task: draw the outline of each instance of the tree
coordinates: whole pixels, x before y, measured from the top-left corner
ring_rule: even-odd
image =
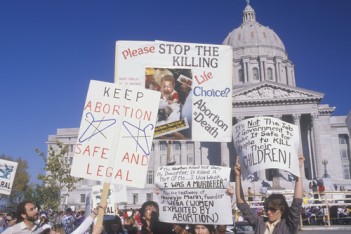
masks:
[[[7,205],[10,206],[16,207],[16,206],[23,197],[23,191],[24,191],[28,188],[28,184],[30,179],[30,177],[28,173],[28,165],[27,161],[20,158],[21,159],[14,159],[10,156],[9,156],[2,154],[1,156],[0,154],[0,159],[2,159],[10,161],[14,161],[18,163],[16,172],[12,187],[11,194],[9,195],[0,194],[0,201],[4,201],[7,200]]]
[[[60,196],[60,192],[65,188],[67,193],[75,189],[75,184],[83,179],[77,178],[70,175],[70,161],[68,155],[68,146],[63,144],[62,142],[56,141],[56,147],[49,145],[49,151],[47,157],[46,157],[45,153],[41,152],[36,148],[36,152],[43,160],[45,165],[44,170],[47,174],[40,174],[36,177],[43,182],[43,186],[36,192],[43,197],[41,204],[46,208],[50,209],[57,210],[60,202],[64,195]]]

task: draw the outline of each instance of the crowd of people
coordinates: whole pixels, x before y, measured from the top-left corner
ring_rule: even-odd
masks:
[[[106,207],[99,206],[94,208],[87,216],[83,210],[75,212],[69,208],[62,212],[57,213],[38,210],[36,204],[31,201],[23,201],[18,206],[16,212],[10,212],[2,216],[0,221],[1,225],[0,229],[0,233],[5,234],[82,234],[90,233],[95,234],[209,234],[222,234],[226,233],[227,226],[223,224],[214,225],[205,223],[189,224],[169,223],[160,221],[160,212],[158,204],[154,201],[147,201],[138,209],[121,210],[115,215],[104,215],[102,224],[94,222],[99,212],[104,212]],[[235,177],[235,189],[229,186],[226,192],[227,195],[233,196],[235,192],[237,210],[233,209],[233,223],[243,221],[249,223],[252,227],[255,233],[296,233],[300,224],[300,216],[303,212],[302,206],[304,197],[303,198],[302,168],[304,159],[303,156],[298,156],[300,177],[296,177],[293,200],[290,207],[284,195],[280,194],[270,194],[263,202],[264,209],[258,212],[250,206],[250,202],[246,202],[242,187],[241,168],[238,159],[234,167]],[[346,208],[337,213],[339,217],[350,214],[348,209]],[[253,200],[254,193],[248,188],[247,195],[249,201]]]

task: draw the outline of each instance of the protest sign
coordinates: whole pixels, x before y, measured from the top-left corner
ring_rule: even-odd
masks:
[[[115,82],[120,85],[136,85],[161,92],[160,104],[155,132],[155,139],[184,140],[221,142],[230,142],[232,129],[232,52],[231,47],[223,45],[216,45],[157,41],[153,42],[143,41],[116,41]]]
[[[18,164],[17,162],[0,159],[0,192],[1,194],[10,195],[11,193],[12,188]]]
[[[116,212],[116,204],[122,202],[127,202],[127,196],[126,187],[122,185],[110,185],[109,191],[108,192],[106,206],[105,215],[117,215]],[[103,191],[103,186],[101,185],[96,185],[98,186],[93,186],[92,190],[92,194],[91,198],[92,202],[92,207],[96,207],[101,203],[101,199]]]
[[[73,160],[71,171],[71,175],[78,177],[111,183],[131,186],[136,187],[144,187],[149,160],[158,107],[157,103],[160,97],[160,93],[137,86],[121,87],[111,83],[97,81],[91,80],[85,104]]]
[[[261,170],[274,168],[285,170],[299,177],[298,157],[299,135],[300,134],[297,126],[272,117],[259,117],[255,118],[246,119],[233,126],[233,139],[236,151],[240,156],[240,162],[244,178],[249,174]]]
[[[209,224],[232,224],[231,201],[231,197],[225,194],[229,186],[229,182],[230,168],[208,165],[182,165],[180,166],[164,166],[160,167],[156,174],[156,178],[155,183],[160,192],[157,196],[160,214],[160,220],[164,222],[175,223],[181,223],[194,224],[198,223]]]

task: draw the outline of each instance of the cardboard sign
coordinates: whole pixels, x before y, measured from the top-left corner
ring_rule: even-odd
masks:
[[[232,121],[232,50],[229,46],[219,45],[167,42],[157,41],[153,42],[141,41],[116,41],[115,82],[120,85],[136,85],[161,92],[158,115],[157,126],[155,130],[155,138],[158,139],[227,142],[231,142]]]
[[[233,132],[233,139],[236,151],[240,156],[240,162],[244,178],[250,174],[259,170],[272,169],[272,168],[285,170],[299,177],[298,155],[299,137],[299,131],[297,126],[272,117],[258,117],[244,120],[234,125]]]
[[[10,195],[11,193],[12,188],[18,164],[17,162],[0,159],[0,192],[1,194]]]
[[[230,168],[208,165],[201,165],[197,166],[191,165],[182,165],[180,166],[166,166],[160,167],[156,175],[155,185],[159,188],[160,192],[157,196],[160,213],[160,220],[165,222],[174,223],[196,224],[200,223],[209,224],[232,224],[231,205],[231,197],[225,194],[229,186],[229,180]]]
[[[160,96],[159,92],[148,90],[138,86],[124,87],[120,87],[112,83],[91,80],[84,108],[84,109],[71,170],[71,175],[78,177],[106,182],[115,184],[119,184],[142,188],[145,184],[146,177],[157,114],[158,102]]]

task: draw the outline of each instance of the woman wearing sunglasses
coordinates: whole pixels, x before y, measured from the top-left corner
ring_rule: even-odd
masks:
[[[239,162],[239,156],[237,156],[235,168],[235,180],[236,184],[235,187],[237,206],[242,212],[244,217],[254,229],[256,234],[291,234],[296,233],[300,219],[299,220],[303,199],[302,172],[304,158],[301,154],[298,158],[299,162],[299,176],[295,182],[294,197],[291,206],[289,207],[285,198],[282,194],[272,194],[265,200],[264,205],[268,220],[264,220],[263,216],[259,216],[251,210],[250,206],[245,202],[241,181],[241,170]]]

